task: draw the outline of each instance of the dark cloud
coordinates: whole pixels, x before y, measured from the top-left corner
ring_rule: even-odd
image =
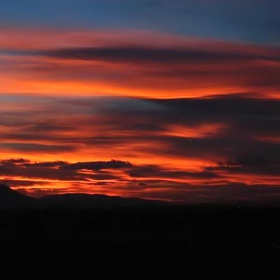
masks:
[[[105,186],[106,185],[106,181],[111,180],[116,180],[120,182],[123,180],[122,176],[118,175],[108,172],[106,173],[102,172],[98,172],[98,173],[87,175],[87,176],[86,180],[90,179],[92,180],[101,181],[100,184]]]
[[[3,184],[13,188],[17,188],[21,189],[23,187],[31,187],[35,185],[48,185],[48,182],[42,181],[23,180],[18,180],[6,179],[2,179],[4,180],[0,180],[0,184]]]
[[[239,94],[228,96],[220,96],[204,98],[175,99],[155,100],[149,100],[159,106],[152,112],[143,108],[142,111],[146,118],[153,119],[153,123],[161,126],[165,124],[180,124],[193,127],[202,124],[209,124],[213,123],[224,124],[229,127],[236,127],[247,132],[251,131],[251,134],[262,132],[275,133],[280,130],[278,128],[280,113],[279,109],[280,101],[276,99],[266,99],[255,97],[249,97],[241,98]],[[125,111],[132,115],[137,114],[131,108],[131,111]],[[116,113],[122,115],[120,111]]]
[[[152,120],[154,124],[158,125],[158,130],[163,129],[167,125],[181,124],[187,127],[193,127],[199,130],[199,126],[205,124],[220,124],[224,126],[216,133],[223,134],[225,137],[230,136],[234,139],[247,137],[276,136],[280,136],[280,101],[277,99],[267,99],[252,97],[241,98],[239,94],[228,96],[222,96],[211,98],[160,100],[154,100],[152,101],[160,106],[151,113],[148,109],[145,113],[145,118]]]
[[[131,168],[132,166],[131,162],[116,160],[112,160],[110,161],[105,161],[85,162],[79,162],[62,166],[61,167],[62,169],[73,170],[79,170],[84,169],[97,171],[105,169],[122,169]]]
[[[252,93],[253,94],[236,94],[215,96],[211,96],[207,98],[165,99],[161,100],[155,99],[142,99],[137,102],[133,99],[105,100],[97,105],[98,109],[98,115],[106,117],[106,119],[115,129],[119,130],[157,132],[164,131],[167,125],[184,125],[190,127],[195,127],[202,124],[223,124],[228,127],[227,133],[234,134],[244,132],[248,135],[265,134],[270,135],[274,135],[280,132],[279,130],[280,110],[279,112],[280,102],[278,99],[265,99],[260,95]],[[94,101],[87,101],[86,107],[95,106],[96,111],[96,103],[92,105]],[[130,102],[131,106],[125,105]]]
[[[134,46],[130,47],[120,46],[118,47],[91,47],[62,49],[45,51],[37,54],[40,54],[52,57],[70,59],[93,60],[98,60],[120,62],[147,63],[151,62],[162,63],[194,63],[206,62],[210,63],[231,62],[235,62],[239,60],[271,60],[280,61],[280,51],[273,54],[256,54],[233,52],[202,50],[178,48],[175,48],[141,47]]]
[[[190,113],[194,113],[193,111],[199,110],[199,112],[204,112],[214,113],[221,115],[233,115],[268,116],[280,116],[279,106],[280,104],[280,99],[266,99],[262,96],[255,93],[248,94],[244,93],[239,93],[235,94],[229,94],[213,96],[209,96],[204,98],[173,99],[161,100],[153,100],[166,106],[174,107],[178,110],[183,110],[187,107],[189,109],[193,108]]]
[[[30,162],[29,160],[21,158],[16,158],[12,159],[6,159],[1,161],[0,165],[9,165],[7,166],[11,165],[13,166],[18,164],[23,165],[29,164]]]
[[[230,43],[218,41],[180,40],[173,38],[174,43],[162,44],[155,42],[140,43],[126,42],[122,44],[112,41],[103,46],[54,49],[46,49],[45,51],[35,52],[34,55],[51,57],[57,59],[57,63],[53,65],[45,64],[39,65],[41,74],[54,81],[65,81],[74,80],[78,82],[101,83],[112,88],[120,88],[128,90],[134,89],[147,91],[151,94],[165,96],[171,91],[175,90],[176,94],[184,95],[181,90],[185,89],[187,94],[193,88],[196,92],[199,87],[206,95],[208,89],[216,88],[220,91],[226,88],[238,89],[242,88],[247,91],[260,91],[267,92],[271,90],[279,90],[280,86],[279,80],[280,70],[279,64],[280,58],[280,49],[276,47],[257,45]],[[78,63],[72,60],[84,60],[88,63]],[[38,75],[38,69],[31,68],[34,74]],[[112,67],[112,63],[116,63],[119,67]],[[158,93],[161,88],[163,94]],[[150,91],[155,89],[157,93]]]
[[[152,181],[155,188],[157,184],[161,185],[165,183],[169,185],[175,180],[194,179],[206,180],[208,179],[221,178],[213,171],[196,171],[198,172],[177,169],[153,165],[135,165],[130,163],[130,162],[117,160],[69,163],[64,161],[44,162],[32,162],[26,159],[9,159],[0,161],[0,175],[10,179],[2,179],[3,181],[8,182],[14,186],[21,186],[19,182],[23,182],[22,186],[31,186],[38,183],[39,185],[42,179],[45,183],[49,180],[58,180],[67,182],[72,181],[80,181],[81,183],[94,184],[100,181],[104,181],[105,186],[107,180],[116,180],[116,184],[123,183],[128,184],[133,180],[140,178],[147,181],[151,178],[149,185]],[[27,178],[26,180],[18,179],[18,177],[23,178]],[[120,172],[115,173],[116,170]],[[17,178],[14,180],[10,178]]]
[[[270,154],[262,154],[260,155],[256,154],[248,156],[244,155],[238,158],[232,159],[225,162],[218,162],[216,166],[210,166],[204,169],[210,171],[225,171],[233,173],[243,173],[263,175],[268,175],[279,176],[280,164],[280,155]]]
[[[28,161],[23,164],[24,167],[41,167],[52,168],[56,168],[64,166],[68,164],[67,162],[63,161],[46,162],[40,162],[30,163],[30,161]]]
[[[252,137],[245,137],[237,135],[235,137],[231,136],[223,136],[203,137],[199,138],[193,137],[189,138],[187,137],[162,137],[158,140],[165,144],[161,147],[154,147],[148,150],[151,152],[166,156],[175,156],[184,158],[195,158],[206,161],[210,159],[212,160],[229,159],[244,156],[248,156],[271,157],[272,155],[275,157],[280,157],[280,143],[255,139]]]
[[[4,160],[0,162],[0,172],[1,176],[10,177],[8,178],[18,177],[32,179],[36,179],[59,180],[65,181],[78,180],[82,180],[84,177],[76,172],[69,170],[60,170],[54,167],[56,163],[54,163],[52,167],[38,164],[32,164],[27,161],[20,163],[15,164],[14,162],[6,161]]]
[[[37,135],[42,132],[52,132],[67,131],[71,131],[72,127],[69,125],[61,124],[57,124],[51,123],[51,119],[49,122],[40,122],[31,124],[30,127],[25,127],[25,131],[31,131],[34,133],[38,133]]]
[[[27,143],[13,143],[12,141],[8,143],[1,143],[0,146],[0,150],[1,148],[10,149],[15,151],[19,151],[38,152],[43,152],[47,153],[62,152],[72,151],[76,150],[76,147],[75,146],[65,145],[59,145],[53,144],[47,145],[47,144]]]
[[[217,178],[220,176],[212,172],[207,171],[201,172],[191,172],[179,170],[169,170],[169,169],[154,165],[144,165],[140,166],[135,166],[126,172],[126,173],[132,177],[139,178],[147,178],[151,177],[181,179],[187,179],[185,178],[194,179],[210,179]]]
[[[109,161],[82,162],[70,163],[64,161],[44,162],[32,162],[26,159],[9,159],[0,161],[0,175],[5,176],[10,178],[17,177],[29,178],[30,180],[24,182],[21,180],[17,180],[15,184],[20,185],[21,181],[26,185],[28,181],[30,185],[34,184],[31,179],[41,179],[47,180],[76,181],[86,182],[89,180],[94,180],[101,181],[117,179],[121,180],[121,177],[114,174],[112,170],[123,170],[134,167],[133,165],[126,161],[113,160]],[[85,170],[94,171],[91,173],[83,173],[84,168]],[[5,179],[5,181],[13,182],[13,179]]]

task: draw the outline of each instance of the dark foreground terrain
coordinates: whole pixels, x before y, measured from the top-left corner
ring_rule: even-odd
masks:
[[[4,185],[0,186],[0,266],[2,274],[7,267],[9,277],[14,271],[17,275],[30,277],[30,272],[36,272],[36,277],[45,278],[49,271],[52,278],[58,277],[58,270],[62,271],[64,279],[68,275],[72,276],[75,270],[80,278],[88,277],[95,278],[122,277],[126,274],[131,278],[159,278],[163,275],[173,279],[186,278],[197,278],[201,275],[209,277],[221,274],[223,278],[242,277],[246,274],[250,279],[256,276],[280,276],[280,207],[277,203],[271,204],[217,204],[186,206],[175,205],[157,201],[151,201],[134,198],[111,197],[102,195],[70,194],[49,196],[37,199],[22,194]]]
[[[190,206],[186,207],[170,207],[79,210],[4,210],[0,212],[1,264],[28,269],[39,268],[43,271],[47,271],[51,268],[64,268],[68,271],[74,268],[82,270],[89,269],[93,272],[102,267],[104,276],[108,275],[114,271],[115,275],[128,271],[133,270],[133,274],[157,272],[173,274],[180,271],[180,275],[185,278],[190,272],[203,273],[210,276],[225,270],[228,275],[244,273],[244,269],[257,274],[261,271],[267,275],[278,276],[280,269],[280,208],[274,207],[244,207],[208,206]]]

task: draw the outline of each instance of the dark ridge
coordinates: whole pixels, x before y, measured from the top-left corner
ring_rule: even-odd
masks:
[[[169,204],[162,201],[152,200],[148,200],[137,198],[127,198],[116,196],[109,196],[105,195],[95,194],[73,193],[75,194],[50,195],[43,197],[37,200],[41,206],[45,208],[64,209],[97,209],[124,208],[155,207],[159,207],[166,206]]]
[[[16,209],[20,208],[45,210],[78,210],[103,209],[130,208],[141,208],[162,207],[170,205],[167,202],[154,200],[148,200],[137,198],[127,198],[115,196],[111,196],[95,194],[88,194],[80,193],[56,195],[47,195],[41,198],[34,198],[20,193],[12,189],[5,185],[0,185],[0,209]]]
[[[36,204],[36,199],[25,195],[13,190],[7,186],[1,184],[0,187],[0,209],[11,209],[26,208],[30,208],[35,206]]]
[[[134,198],[110,197],[102,195],[71,194],[46,196],[39,199],[31,198],[0,184],[0,239],[1,251],[0,258],[2,267],[11,266],[13,270],[19,266],[37,268],[41,271],[51,268],[67,268],[69,272],[75,267],[80,273],[89,267],[91,274],[94,266],[103,268],[105,263],[110,268],[118,261],[137,272],[144,271],[143,277],[147,276],[152,268],[157,276],[159,271],[164,272],[170,267],[173,279],[175,272],[180,272],[176,279],[192,271],[196,274],[203,271],[208,278],[211,272],[219,273],[223,267],[227,274],[237,272],[238,276],[243,275],[246,268],[250,271],[250,275],[260,267],[264,268],[266,278],[271,269],[270,265],[278,270],[280,255],[280,207],[258,206],[231,204],[180,205]],[[175,263],[175,270],[171,269],[171,263]],[[23,211],[24,206],[29,211]]]
[[[232,210],[235,211],[251,211],[259,209],[262,210],[280,210],[280,203],[277,201],[260,202],[256,201],[235,202],[229,201],[195,204],[183,204],[167,202],[168,201],[142,199],[134,197],[127,198],[118,196],[112,196],[97,194],[74,193],[70,194],[51,195],[47,195],[40,198],[35,198],[21,193],[12,189],[5,185],[0,184],[0,209],[16,209],[21,208],[47,210],[93,210],[128,209],[155,209],[160,209],[160,208],[177,211],[191,210],[196,211],[215,211],[215,212]]]

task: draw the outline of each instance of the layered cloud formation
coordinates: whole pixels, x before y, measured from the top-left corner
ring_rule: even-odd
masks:
[[[220,200],[278,200],[280,188],[280,94],[280,49],[277,47],[188,38],[147,32],[117,31],[88,31],[5,29],[0,29],[0,157],[0,177],[1,181],[32,195],[39,196],[50,193],[77,192],[100,193],[196,203]]]

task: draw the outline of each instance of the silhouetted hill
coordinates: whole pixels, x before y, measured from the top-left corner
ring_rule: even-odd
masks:
[[[21,208],[36,209],[47,210],[45,209],[64,210],[70,209],[73,210],[95,209],[126,208],[128,207],[133,208],[146,208],[153,207],[166,206],[169,204],[162,201],[140,199],[138,198],[126,198],[115,196],[110,196],[94,194],[90,195],[90,194],[77,193],[73,194],[51,195],[45,196],[41,198],[34,198],[20,193],[4,185],[0,185],[0,209],[16,209]]]
[[[3,261],[15,267],[19,266],[40,268],[43,272],[51,258],[53,267],[75,267],[79,269],[79,273],[87,267],[92,271],[93,264],[101,267],[109,262],[113,264],[118,260],[130,267],[134,267],[137,272],[148,265],[156,271],[163,271],[173,262],[182,269],[181,275],[196,267],[195,272],[204,270],[209,277],[209,270],[205,269],[206,266],[218,272],[224,267],[231,273],[239,268],[238,275],[243,275],[243,268],[250,268],[250,272],[261,266],[265,267],[265,272],[270,264],[278,269],[280,253],[280,207],[256,207],[230,204],[178,205],[135,198],[127,198],[99,195],[77,194],[52,195],[36,199],[19,193],[6,186],[0,186],[0,203],[1,209],[21,209],[17,211],[0,211],[0,240],[1,250],[0,259],[3,268]],[[145,261],[145,265],[139,265],[139,256]],[[21,211],[24,206],[29,211]]]
[[[13,209],[24,208],[35,207],[36,203],[36,199],[33,198],[22,194],[9,188],[8,186],[4,185],[0,185],[0,209]]]
[[[121,208],[134,207],[138,208],[145,207],[143,208],[150,207],[167,206],[168,204],[162,201],[148,200],[141,199],[137,198],[126,198],[115,196],[111,196],[95,194],[90,194],[76,193],[75,194],[71,194],[53,195],[45,196],[39,199],[38,200],[40,206],[45,208],[64,209],[100,209]]]
[[[191,209],[195,211],[206,211],[210,210],[220,211],[232,209],[242,210],[249,209],[259,209],[263,210],[274,209],[280,209],[280,205],[278,201],[260,202],[253,201],[243,202],[235,202],[229,201],[225,202],[217,202],[188,205],[179,204],[156,200],[152,200],[137,198],[127,198],[116,196],[111,196],[96,194],[75,193],[69,194],[51,195],[47,195],[40,198],[35,198],[21,193],[12,189],[5,185],[0,185],[0,209],[15,209],[22,208],[48,210],[87,210],[96,209],[105,210],[114,209],[141,208],[146,209],[155,208],[174,209],[178,210]]]

